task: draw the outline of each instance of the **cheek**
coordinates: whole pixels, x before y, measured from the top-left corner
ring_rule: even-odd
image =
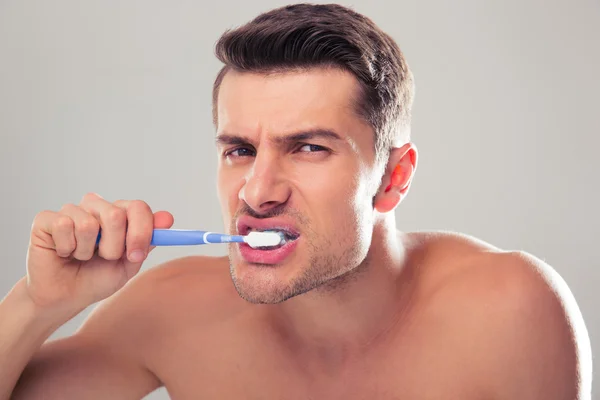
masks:
[[[227,174],[220,172],[217,178],[217,185],[218,199],[221,206],[222,213],[226,223],[231,219],[236,211],[238,206],[239,192],[240,186],[237,179],[229,174]]]
[[[347,169],[334,174],[320,173],[316,173],[307,180],[307,189],[306,196],[313,205],[311,208],[315,208],[316,213],[320,214],[326,230],[330,232],[340,232],[350,230],[356,232],[359,226],[360,215],[365,213],[365,205],[369,203],[365,201],[364,185],[360,183],[364,180],[358,178],[356,173]],[[345,234],[352,234],[352,232],[345,232]]]
[[[348,183],[348,192],[344,208],[346,210],[347,228],[349,231],[351,228],[351,235],[356,242],[357,246],[370,241],[372,233],[374,221],[374,216],[372,202],[371,188],[372,184],[368,180],[366,176],[362,176],[359,178],[354,178],[351,183]],[[340,203],[340,208],[343,206]]]
[[[348,168],[337,164],[335,167],[324,168],[320,170],[315,170],[298,177],[301,181],[305,191],[307,191],[313,196],[317,196],[316,200],[320,201],[323,203],[327,202],[330,206],[334,206],[340,202],[345,202],[350,198],[355,197],[358,185],[357,184],[356,174]]]

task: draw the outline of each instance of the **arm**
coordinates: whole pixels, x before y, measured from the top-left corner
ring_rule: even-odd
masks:
[[[85,195],[79,205],[65,204],[58,212],[47,210],[37,213],[32,226],[27,255],[27,274],[0,303],[0,400],[11,398],[16,399],[124,398],[139,397],[157,386],[157,379],[145,368],[135,352],[143,342],[131,341],[130,333],[135,332],[141,317],[131,318],[131,311],[145,285],[128,285],[129,290],[120,291],[139,271],[149,252],[153,228],[169,228],[173,222],[173,216],[167,212],[153,213],[149,206],[141,200],[132,201],[120,200],[112,204],[93,192]],[[89,306],[110,297],[107,303],[112,304],[108,312],[95,312],[84,328],[71,337],[48,342],[48,338],[57,328]],[[104,334],[94,333],[105,325]],[[101,228],[103,233],[98,243],[97,239]]]
[[[8,399],[15,385],[27,363],[47,338],[60,326],[71,318],[70,312],[65,311],[50,315],[40,312],[26,293],[24,278],[17,283],[0,304],[0,363],[0,399]]]
[[[42,344],[61,323],[70,319],[64,316],[51,319],[37,315],[28,304],[26,297],[20,298],[18,285],[0,305],[0,321],[4,321],[13,329],[3,331],[0,358],[0,371],[7,371],[10,376],[0,375],[2,382],[2,399],[107,399],[111,400],[141,398],[161,385],[158,379],[146,369],[138,355],[145,342],[135,335],[142,325],[143,313],[135,308],[140,306],[140,297],[145,295],[142,278],[139,285],[133,284],[123,289],[97,307],[77,333],[71,336]],[[11,397],[8,397],[15,381],[16,385]],[[132,319],[131,314],[139,317]]]

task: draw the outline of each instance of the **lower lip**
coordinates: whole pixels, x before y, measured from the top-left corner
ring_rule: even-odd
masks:
[[[240,252],[242,257],[246,262],[258,264],[277,264],[281,263],[293,252],[297,245],[298,239],[290,241],[278,248],[273,250],[265,250],[255,249],[244,243],[240,243],[239,246]]]

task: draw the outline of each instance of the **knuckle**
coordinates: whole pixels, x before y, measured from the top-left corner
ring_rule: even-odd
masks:
[[[94,218],[90,216],[79,222],[76,226],[76,232],[81,236],[89,236],[96,235],[99,229],[99,225],[98,221]]]
[[[67,231],[73,228],[74,222],[70,217],[63,215],[59,215],[56,219],[54,223],[54,227],[57,231],[61,231],[62,232]]]
[[[81,200],[82,203],[87,203],[87,202],[96,200],[100,198],[101,198],[97,193],[93,192],[89,192],[85,194],[84,195]]]
[[[62,212],[67,212],[76,208],[78,207],[75,204],[71,203],[67,203],[63,205],[60,210]]]
[[[139,211],[150,212],[151,214],[151,209],[149,205],[145,202],[141,200],[132,200],[130,204],[130,207]]]
[[[37,220],[44,218],[49,215],[55,214],[54,213],[54,212],[46,209],[39,212],[35,215],[34,219]]]
[[[35,227],[44,221],[47,217],[52,215],[56,213],[49,210],[44,210],[40,212],[39,212],[35,215],[33,219],[32,226]]]
[[[107,212],[106,219],[105,223],[111,227],[116,228],[125,227],[127,220],[127,215],[126,211],[121,208],[117,207],[113,207]]]

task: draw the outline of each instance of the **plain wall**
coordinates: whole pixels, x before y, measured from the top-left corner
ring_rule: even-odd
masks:
[[[412,137],[420,152],[420,161],[412,190],[397,212],[398,227],[403,230],[441,229],[464,232],[504,248],[525,250],[548,262],[566,279],[582,310],[596,352],[600,347],[600,317],[595,308],[600,299],[598,249],[600,225],[598,179],[600,64],[600,4],[597,0],[377,1],[364,0],[344,3],[369,16],[398,41],[416,77],[417,90]],[[2,190],[0,298],[25,274],[25,255],[33,216],[43,209],[58,209],[65,202],[78,202],[87,191],[96,191],[108,199],[137,198],[147,201],[154,209],[167,209],[175,215],[175,228],[223,229],[215,188],[216,158],[211,120],[211,87],[219,66],[212,52],[219,34],[273,7],[283,5],[284,1],[154,1],[0,0],[0,182]],[[199,248],[160,248],[153,252],[143,269],[148,269],[168,259],[195,253],[214,255],[225,254],[225,247],[207,246]],[[72,334],[89,313],[90,308],[55,332],[53,338]],[[165,389],[152,393],[147,399],[168,399]]]

